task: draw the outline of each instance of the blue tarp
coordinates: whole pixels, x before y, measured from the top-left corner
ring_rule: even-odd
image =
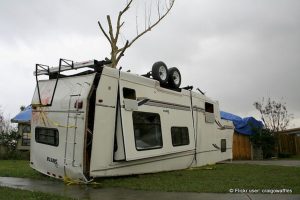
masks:
[[[241,134],[247,135],[251,135],[255,134],[255,132],[254,130],[260,129],[263,127],[263,123],[262,122],[255,119],[256,118],[250,117],[242,118],[233,114],[222,111],[221,112],[221,118],[227,120],[232,121],[235,127],[235,131]]]
[[[18,123],[22,122],[20,123],[30,123],[32,116],[32,109],[31,105],[29,106],[28,106],[22,111],[13,118],[10,120],[13,122]]]

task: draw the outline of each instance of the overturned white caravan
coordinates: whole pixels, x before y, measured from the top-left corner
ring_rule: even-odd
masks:
[[[232,145],[233,127],[231,122],[220,119],[219,103],[198,92],[193,92],[191,87],[179,88],[181,80],[180,72],[175,68],[167,69],[164,63],[158,62],[153,65],[152,72],[141,76],[108,67],[109,62],[96,60],[78,63],[66,60],[60,59],[59,67],[51,68],[44,65],[37,64],[35,73],[37,84],[32,101],[32,133],[30,166],[36,170],[44,174],[61,179],[67,177],[83,181],[87,181],[95,177],[116,176],[175,170],[205,165],[232,158]],[[88,70],[72,75],[62,75],[64,71],[75,70],[81,68],[87,68]],[[47,75],[47,80],[39,80],[40,75]]]

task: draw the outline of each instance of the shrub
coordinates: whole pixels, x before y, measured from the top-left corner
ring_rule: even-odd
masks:
[[[273,133],[268,129],[257,129],[256,131],[255,129],[255,134],[250,136],[250,139],[254,147],[261,147],[263,152],[263,158],[266,159],[275,156],[275,152],[276,138],[275,138]]]
[[[290,158],[292,154],[287,152],[280,152],[282,153],[278,153],[278,157],[281,158]]]

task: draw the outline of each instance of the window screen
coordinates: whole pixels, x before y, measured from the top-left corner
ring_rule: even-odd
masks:
[[[22,141],[21,139],[22,143],[22,146],[30,146],[30,135],[31,129],[30,125],[24,125],[22,129],[22,139],[21,137]]]
[[[161,125],[160,118],[159,114],[154,113],[138,112],[134,111],[132,115],[133,117],[134,134],[135,140],[136,149],[140,151],[140,150],[144,150],[162,148],[163,144],[162,139]]]
[[[40,127],[36,127],[35,132],[35,138],[36,142],[53,146],[58,146],[59,142],[59,136],[58,131],[57,129],[45,128]]]
[[[186,127],[173,127],[171,128],[172,144],[173,146],[177,146],[188,145],[189,143],[189,137],[188,128]]]

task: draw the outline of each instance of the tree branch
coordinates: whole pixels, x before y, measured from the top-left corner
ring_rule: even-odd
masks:
[[[125,46],[122,48],[117,51],[118,52],[120,50],[121,50],[116,60],[116,63],[118,63],[121,58],[124,54],[125,50],[130,46],[128,46],[129,42],[127,39]]]
[[[125,8],[121,11],[119,13],[117,21],[116,34],[115,39],[117,43],[119,35],[120,29],[122,27],[124,23],[123,21],[120,25],[121,18],[124,13],[129,9],[131,4],[132,4],[133,0],[130,0],[127,4]]]
[[[152,1],[151,0],[149,10],[148,23],[148,27],[152,26],[151,25],[151,13],[152,15],[151,9],[152,5]]]
[[[125,8],[121,11],[120,10],[121,16],[122,16],[129,8],[133,1],[134,0],[130,0],[127,4]]]
[[[138,29],[138,16],[136,14],[136,32],[137,36],[139,32]]]
[[[159,0],[157,2],[157,10],[159,18],[160,20],[161,16],[160,9],[160,4]]]
[[[115,40],[113,34],[113,30],[110,16],[108,15],[107,14],[107,18],[109,29],[109,33],[112,43],[115,43]]]
[[[144,28],[146,31],[147,27],[147,6],[145,2],[144,7],[145,7],[144,10]]]
[[[260,112],[262,121],[264,122],[265,126],[265,128],[269,129],[272,132],[276,132],[281,131],[286,129],[292,117],[288,112],[287,110],[284,102],[277,102],[268,98],[266,102],[267,103],[264,103],[264,99],[260,102],[255,102],[254,105],[256,109]]]
[[[165,13],[166,14],[164,14],[159,18],[158,19],[155,23],[147,28],[142,32],[139,34],[129,43],[127,48],[129,47],[138,39],[143,35],[148,32],[152,30],[151,29],[157,25],[170,11],[172,8],[174,4],[175,0],[171,0],[171,2],[170,6]]]
[[[100,29],[106,38],[109,42],[111,45],[112,43],[112,42],[107,34],[103,28],[100,22],[98,20],[98,24],[100,28]]]
[[[174,4],[175,0],[169,0],[170,4],[170,6],[166,6],[166,10],[164,14],[162,16],[160,6],[158,3],[158,17],[157,21],[153,24],[151,26],[151,11],[152,3],[150,4],[149,17],[147,12],[147,8],[145,6],[145,29],[143,32],[139,33],[137,20],[137,15],[136,18],[136,28],[137,34],[135,38],[134,38],[130,41],[127,40],[125,45],[121,48],[118,47],[118,40],[121,34],[121,29],[124,24],[124,22],[122,22],[122,17],[125,12],[127,12],[133,2],[133,0],[127,0],[127,3],[124,9],[119,12],[118,14],[115,32],[115,35],[110,15],[106,15],[107,19],[108,27],[109,30],[105,31],[100,22],[98,21],[99,26],[102,32],[106,38],[109,42],[111,47],[111,64],[113,68],[115,68],[126,50],[138,39],[153,28],[154,27],[169,13]]]

